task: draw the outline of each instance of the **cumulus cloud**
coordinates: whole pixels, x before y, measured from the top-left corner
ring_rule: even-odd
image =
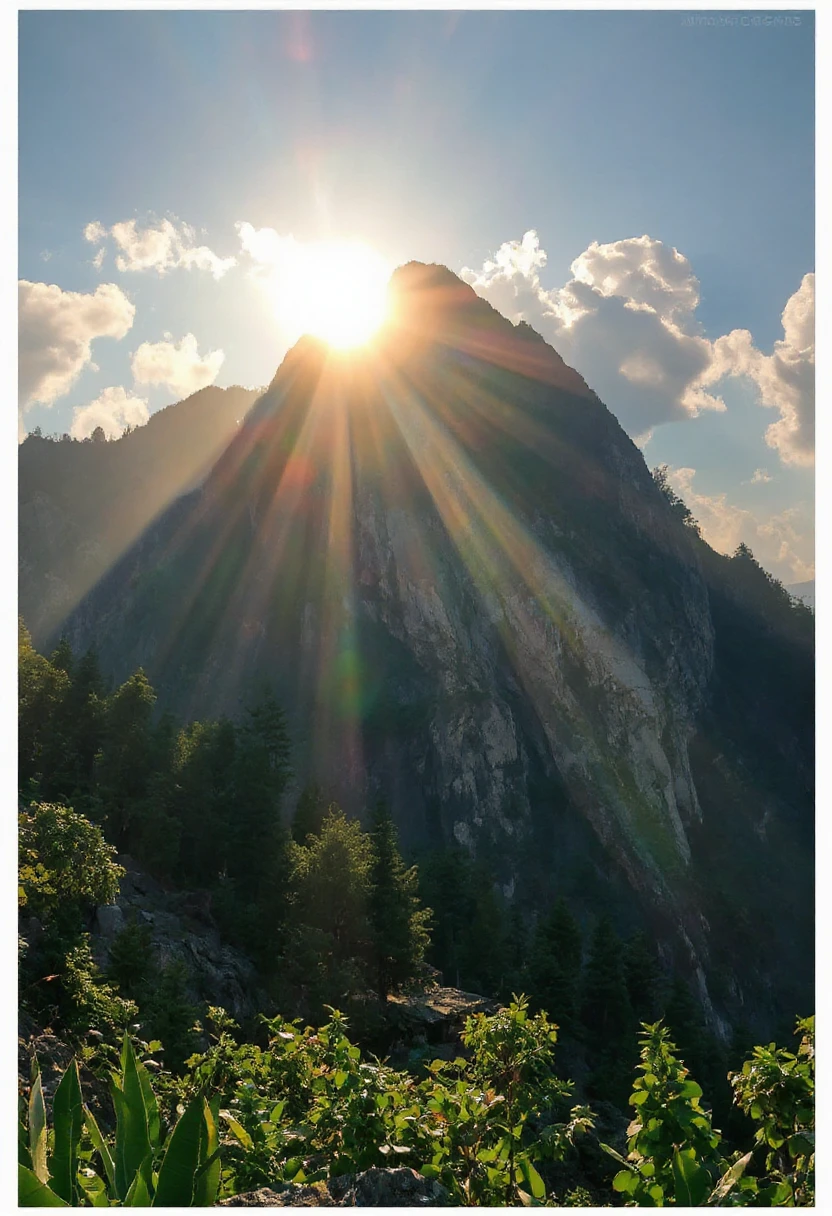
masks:
[[[102,244],[109,236],[117,249],[116,266],[122,273],[152,270],[161,275],[175,268],[207,270],[215,279],[219,279],[236,264],[236,257],[221,258],[208,247],[197,243],[197,233],[189,224],[164,218],[157,223],[140,227],[135,219],[117,222],[108,230],[98,221],[91,221],[84,230],[84,237],[93,244]]]
[[[102,427],[108,438],[117,438],[127,425],[134,426],[143,425],[149,418],[148,404],[146,400],[133,394],[121,386],[106,387],[97,398],[89,404],[75,409],[70,432],[74,439],[83,439],[89,437],[98,426]]]
[[[643,443],[654,427],[668,421],[695,416],[702,409],[725,409],[722,401],[705,391],[703,378],[711,367],[711,344],[700,335],[694,311],[699,301],[699,285],[685,256],[647,236],[601,245],[594,241],[571,265],[572,278],[559,289],[546,290],[538,275],[547,258],[533,229],[521,241],[506,242],[479,272],[466,267],[461,274],[487,300],[514,320],[524,319],[553,341],[564,358],[575,366],[615,412],[627,430]]]
[[[86,241],[93,244],[99,244],[105,240],[107,235],[107,230],[100,221],[95,220],[88,223],[83,230],[83,234]]]
[[[688,259],[676,249],[646,235],[604,244],[594,242],[571,264],[571,278],[560,288],[546,289],[539,279],[547,257],[534,230],[528,231],[520,241],[508,241],[478,270],[464,268],[460,274],[484,297],[512,320],[525,320],[539,330],[582,375],[619,418],[626,430],[643,445],[656,425],[696,417],[702,410],[725,410],[723,399],[710,391],[728,376],[749,376],[758,386],[760,404],[779,409],[780,418],[766,430],[766,440],[787,464],[812,464],[814,443],[814,275],[808,274],[783,311],[784,337],[767,356],[757,349],[749,331],[734,331],[713,341],[705,337],[696,315],[700,286]]]
[[[123,338],[132,326],[136,308],[116,284],[102,284],[92,293],[67,292],[55,285],[21,280],[19,284],[19,394],[22,407],[37,403],[50,405],[71,388],[84,368],[91,364],[91,342],[100,337]]]
[[[766,443],[777,451],[785,464],[810,467],[814,462],[815,420],[815,401],[814,274],[806,274],[798,289],[789,299],[782,313],[784,337],[776,342],[771,355],[765,355],[755,347],[750,333],[746,330],[733,331],[715,342],[712,380],[727,375],[745,375],[756,384],[760,405],[778,410],[779,418],[768,427],[765,433]]]
[[[761,564],[788,581],[804,581],[814,577],[814,564],[811,511],[802,503],[762,518],[757,517],[751,511],[731,503],[725,493],[707,495],[698,491],[694,484],[697,470],[687,467],[668,469],[668,482],[685,502],[699,522],[703,538],[718,552],[732,553],[742,541],[750,547]]]
[[[767,470],[763,468],[757,468],[748,482],[742,483],[753,485],[770,483],[773,479]]]
[[[215,380],[224,361],[225,354],[220,348],[200,356],[195,336],[189,332],[177,344],[168,333],[162,341],[154,343],[146,342],[141,344],[131,357],[131,367],[136,384],[164,385],[172,392],[186,396],[210,384]]]

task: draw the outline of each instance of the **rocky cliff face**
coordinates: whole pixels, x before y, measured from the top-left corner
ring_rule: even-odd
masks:
[[[533,907],[557,889],[586,914],[606,908],[627,928],[646,924],[679,965],[688,967],[715,1022],[755,992],[755,1008],[778,1010],[777,950],[759,975],[709,923],[714,888],[731,882],[731,859],[707,850],[714,816],[736,814],[736,838],[754,854],[771,847],[748,827],[756,811],[746,798],[738,812],[718,805],[748,757],[726,743],[722,779],[708,769],[706,805],[692,757],[712,765],[701,727],[708,713],[719,736],[719,707],[714,705],[716,640],[711,586],[697,546],[656,487],[640,453],[593,392],[532,329],[511,325],[447,270],[411,264],[394,276],[394,320],[371,352],[339,358],[308,338],[294,347],[203,486],[156,521],[68,619],[74,643],[97,642],[106,663],[120,676],[144,664],[166,704],[191,717],[234,711],[255,678],[275,680],[294,729],[299,777],[314,776],[351,810],[384,793],[411,849],[448,838],[490,858],[507,895]],[[806,919],[798,891],[811,874],[810,848],[800,847],[784,915]],[[775,800],[774,820],[812,816],[804,781],[797,805]],[[809,992],[805,965],[796,989]],[[797,740],[802,764],[811,741]]]

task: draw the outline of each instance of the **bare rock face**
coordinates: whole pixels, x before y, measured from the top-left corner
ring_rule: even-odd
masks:
[[[187,977],[188,994],[192,1000],[223,1007],[238,1021],[243,1022],[268,1006],[267,998],[258,986],[255,967],[248,957],[222,940],[210,914],[210,903],[205,892],[168,891],[151,876],[141,871],[135,861],[127,855],[119,855],[119,862],[124,868],[115,904],[97,907],[91,940],[94,957],[101,966],[106,967],[113,941],[129,922],[148,928],[155,962],[162,968],[181,963]]]
[[[760,802],[753,737],[737,743],[736,682],[731,656],[748,620],[729,597],[661,493],[638,450],[595,394],[529,326],[513,326],[446,269],[412,264],[394,276],[394,322],[369,352],[344,359],[307,337],[294,347],[203,485],[160,517],[67,620],[70,637],[80,647],[95,639],[103,662],[121,679],[142,664],[159,690],[161,704],[189,718],[237,712],[251,682],[268,675],[289,712],[299,782],[314,778],[353,814],[382,794],[391,806],[407,849],[454,842],[489,862],[505,895],[531,912],[561,893],[585,921],[604,907],[627,933],[640,925],[693,980],[714,1023],[713,977],[721,974],[718,1002],[740,1008],[756,984],[758,1008],[768,1002],[790,957],[787,930],[775,949],[770,926],[755,945],[752,907],[785,924],[812,923],[805,892],[811,887],[809,743],[780,722],[775,687],[766,726],[780,768],[765,797],[765,842],[759,835]],[[768,907],[780,888],[763,879],[766,849],[801,824],[780,911]],[[734,925],[748,916],[746,945],[734,945]],[[744,859],[741,885],[732,858],[740,850]],[[786,652],[771,666],[789,669]]]
[[[221,1201],[218,1206],[361,1206],[384,1207],[413,1206],[446,1206],[449,1201],[447,1190],[434,1180],[427,1179],[410,1168],[372,1168],[360,1174],[331,1179],[327,1182],[308,1185],[283,1184],[275,1188],[263,1188]]]

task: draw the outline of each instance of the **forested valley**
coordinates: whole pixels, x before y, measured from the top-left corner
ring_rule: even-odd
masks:
[[[709,1026],[689,977],[672,973],[643,932],[622,940],[608,917],[581,924],[562,897],[527,919],[505,898],[488,866],[454,844],[404,859],[391,815],[382,801],[351,819],[314,783],[297,790],[292,775],[293,744],[275,688],[254,686],[239,718],[183,723],[155,709],[155,691],[141,669],[114,688],[101,670],[94,647],[77,655],[64,639],[49,657],[38,654],[21,622],[19,650],[20,987],[22,1014],[34,1042],[57,1041],[73,1056],[52,1095],[35,1062],[21,1101],[21,1203],[207,1204],[261,1187],[311,1187],[311,1202],[332,1202],[333,1180],[392,1165],[414,1169],[437,1202],[458,1204],[807,1204],[813,1202],[813,1020],[782,1028],[781,1046],[758,1046],[740,1025],[728,1039]],[[163,889],[190,892],[225,941],[253,961],[264,1008],[241,1024],[214,1003],[196,1000],[186,966],[159,958],[146,919],[127,919],[102,954],[93,949],[97,911],[114,903],[127,862],[149,873]],[[451,1052],[422,1034],[403,1036],[396,1009],[444,985],[488,998],[490,1011],[471,1014]]]

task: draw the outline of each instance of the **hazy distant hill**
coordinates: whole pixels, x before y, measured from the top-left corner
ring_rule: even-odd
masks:
[[[225,447],[258,394],[255,389],[209,387],[152,415],[147,424],[113,441],[57,441],[30,434],[19,448],[19,609],[37,644],[42,642],[68,612],[154,518],[180,494],[191,489]]]
[[[410,264],[395,275],[396,320],[374,350],[344,358],[305,338],[289,354],[202,487],[167,509],[70,616],[67,627],[75,647],[96,643],[106,668],[119,678],[144,665],[165,705],[194,718],[235,711],[253,681],[270,678],[290,716],[298,782],[314,777],[351,812],[384,795],[411,850],[455,841],[492,865],[507,896],[529,917],[562,894],[587,925],[607,910],[624,932],[642,926],[693,980],[708,1010],[771,1028],[778,1016],[812,1008],[813,856],[813,618],[768,577],[746,549],[733,558],[718,555],[685,526],[616,419],[574,371],[528,325],[513,326],[446,269]]]
[[[810,580],[786,586],[786,590],[792,595],[814,610],[815,606],[815,580]]]

